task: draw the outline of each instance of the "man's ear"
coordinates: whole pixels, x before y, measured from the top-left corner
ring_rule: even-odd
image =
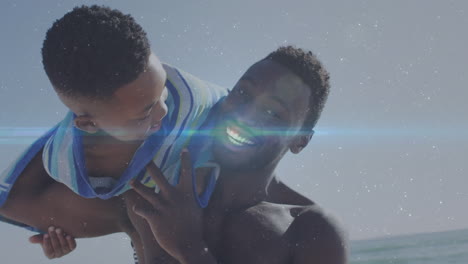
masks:
[[[295,154],[297,154],[301,152],[308,144],[312,137],[314,133],[314,130],[311,130],[305,133],[303,131],[301,134],[296,136],[292,143],[290,147],[290,151]]]
[[[95,122],[87,116],[79,116],[74,119],[74,123],[75,127],[81,130],[92,134],[98,132],[99,128],[97,127]]]

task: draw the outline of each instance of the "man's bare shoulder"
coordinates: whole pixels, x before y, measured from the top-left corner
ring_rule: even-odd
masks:
[[[330,216],[326,214],[322,208],[315,204],[311,205],[300,205],[282,204],[267,202],[265,201],[231,214],[227,223],[232,226],[253,226],[257,227],[261,226],[278,228],[282,227],[281,229],[287,228],[289,233],[294,229],[300,229],[300,235],[305,234],[304,230],[309,231],[305,233],[310,234],[317,231],[339,231],[338,225],[336,223]]]
[[[343,236],[337,224],[328,216],[324,212],[318,205],[300,206],[263,202],[231,215],[229,220],[227,238],[241,247],[245,250],[252,250],[251,254],[274,256],[278,263],[335,263],[340,264],[346,262],[346,248]]]
[[[231,228],[243,227],[243,230],[252,231],[254,235],[257,232],[274,232],[281,236],[290,225],[294,219],[292,212],[294,212],[303,206],[295,206],[284,204],[279,204],[267,202],[262,202],[255,205],[231,214],[227,222]],[[235,230],[237,233],[239,230]]]
[[[343,232],[336,222],[319,207],[316,205],[312,206],[305,206],[296,212],[297,214],[288,231],[288,240],[291,246],[294,263],[341,264],[346,262],[346,257],[347,253],[346,244]]]
[[[223,263],[264,263],[273,264],[290,263],[289,244],[285,238],[285,234],[290,226],[294,219],[289,212],[290,205],[278,206],[267,202],[263,202],[242,210],[234,212],[228,215],[224,221],[222,242],[223,246],[222,253],[222,259]]]

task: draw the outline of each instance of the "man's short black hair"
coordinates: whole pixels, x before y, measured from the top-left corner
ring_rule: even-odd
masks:
[[[271,60],[282,65],[300,77],[304,83],[308,85],[311,90],[311,95],[309,99],[309,112],[304,124],[303,128],[308,129],[312,129],[317,122],[323,109],[329,93],[330,88],[329,79],[329,74],[317,57],[310,51],[307,52],[302,49],[291,46],[284,46],[269,54],[264,60]]]
[[[150,54],[150,46],[145,32],[139,24],[129,15],[125,15],[120,11],[106,7],[93,5],[77,7],[56,21],[48,31],[42,47],[42,55],[44,68],[52,84],[57,91],[68,96],[76,96],[105,99],[111,97],[118,88],[135,80],[147,67]]]

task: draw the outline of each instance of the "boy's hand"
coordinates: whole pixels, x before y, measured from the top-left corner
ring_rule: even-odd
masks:
[[[48,230],[48,234],[38,234],[30,237],[29,241],[34,244],[40,244],[43,250],[46,257],[50,259],[59,258],[63,256],[68,254],[76,248],[76,242],[74,238],[69,235],[65,234],[62,229],[51,226]]]
[[[146,201],[142,204],[134,205],[133,210],[136,214],[144,218],[150,226],[154,236],[161,247],[168,253],[177,259],[182,258],[191,248],[198,247],[203,241],[202,209],[197,205],[192,188],[192,170],[191,163],[188,151],[183,151],[181,157],[182,167],[179,182],[176,186],[172,186],[167,180],[157,166],[152,162],[146,167],[152,178],[159,187],[161,192],[155,193],[154,188],[148,188],[136,180],[131,183],[135,191]]]

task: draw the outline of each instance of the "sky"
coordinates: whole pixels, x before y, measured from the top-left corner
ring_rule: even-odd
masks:
[[[154,52],[164,61],[206,80],[231,88],[248,67],[281,45],[293,45],[315,52],[331,74],[331,92],[313,138],[308,147],[297,155],[287,154],[276,171],[284,181],[322,206],[343,228],[351,240],[416,233],[468,228],[468,214],[465,209],[468,202],[467,157],[468,151],[467,82],[468,40],[468,1],[402,1],[310,1],[249,0],[227,1],[204,0],[180,1],[62,1],[56,0],[26,1],[3,0],[0,4],[0,169],[4,168],[43,131],[58,122],[68,111],[57,98],[42,68],[40,52],[45,33],[52,23],[74,7],[83,4],[104,4],[134,16],[147,32]],[[122,233],[100,238],[79,240],[77,251],[54,263],[131,263],[131,252],[128,239]],[[0,243],[2,250],[2,263],[51,263],[42,254],[40,248],[26,242],[30,233],[0,222]]]

